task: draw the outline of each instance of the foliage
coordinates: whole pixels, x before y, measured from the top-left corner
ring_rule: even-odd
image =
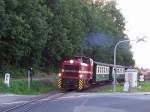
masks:
[[[150,82],[146,81],[144,83],[143,81],[140,85],[139,83],[141,82],[138,82],[138,87],[136,88],[132,88],[131,92],[150,92]],[[102,92],[107,93],[105,92],[109,93],[107,92],[113,92],[112,89],[112,85],[106,85],[106,86],[99,88],[91,90],[89,91],[92,92]],[[120,83],[116,85],[116,92],[125,92],[123,91],[124,85],[123,83],[122,83]]]
[[[137,89],[139,90],[137,91],[142,92],[149,92],[150,90],[150,82],[148,81],[144,81],[146,82],[140,82],[139,81],[140,85],[138,85],[142,87]]]
[[[41,55],[41,52],[47,40],[50,36],[49,35],[50,30],[49,26],[47,22],[47,18],[52,15],[51,14],[50,10],[44,5],[42,0],[6,0],[4,1],[2,0],[4,5],[3,4],[2,10],[3,8],[3,16],[7,15],[6,16],[6,21],[5,18],[3,23],[7,23],[0,28],[5,30],[1,30],[0,32],[2,32],[0,35],[0,43],[1,41],[0,48],[1,52],[0,53],[0,60],[2,64],[14,64],[17,66],[21,65],[25,66],[35,64],[39,64],[40,59]]]
[[[91,8],[90,9],[91,18],[88,26],[89,26],[89,30],[88,34],[95,32],[95,34],[98,32],[106,34],[106,37],[109,38],[111,37],[112,41],[113,39],[113,44],[108,47],[107,45],[102,45],[103,43],[103,41],[99,42],[99,45],[92,46],[88,45],[83,45],[84,48],[82,48],[81,54],[91,57],[95,60],[107,63],[113,63],[113,51],[116,43],[120,40],[128,39],[126,38],[126,34],[124,34],[125,26],[125,20],[119,9],[116,8],[116,4],[115,1],[109,1],[102,0],[104,1],[93,3],[95,4],[90,5]],[[118,50],[117,55],[117,64],[129,66],[130,65],[134,66],[135,63],[134,62],[132,53],[130,50],[131,46],[127,43],[126,45],[125,43],[125,47],[122,47]],[[101,38],[100,36],[99,38]]]
[[[81,2],[80,0],[61,0],[53,12],[54,14],[54,16],[51,21],[52,29],[52,38],[50,38],[47,42],[44,53],[44,60],[49,64],[57,63],[61,61],[64,57],[70,57],[76,54],[77,51],[80,46],[82,40],[86,33],[87,29],[86,24],[84,21],[86,21],[86,14],[84,10],[85,7],[84,6]]]
[[[6,65],[8,66],[3,66],[0,70],[0,78],[4,78],[5,77],[5,73],[10,73],[11,74],[11,78],[23,78],[21,77],[26,78],[27,76],[27,69],[21,67],[19,68],[20,67],[16,68],[17,67],[13,66],[8,65],[10,66]]]
[[[119,9],[116,8],[116,4],[114,1],[110,1],[104,0],[95,2],[94,4],[92,0],[1,0],[0,3],[0,52],[0,70],[5,66],[12,66],[18,68],[31,67],[38,67],[40,66],[48,68],[50,66],[59,65],[60,62],[65,58],[71,57],[78,54],[81,55],[85,55],[93,58],[99,61],[108,62],[112,62],[112,50],[116,42],[121,39],[125,39],[125,33],[124,35],[125,26],[125,22],[124,18]],[[97,32],[106,34],[112,39],[114,43],[111,47],[101,46],[93,46],[95,47],[86,46],[83,48],[82,44],[85,39],[89,33]],[[132,58],[132,54],[129,50],[131,49],[128,44],[126,49],[121,50],[117,57],[119,59],[117,63],[129,65],[134,65],[134,62]]]

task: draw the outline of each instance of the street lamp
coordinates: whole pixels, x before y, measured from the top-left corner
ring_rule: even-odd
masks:
[[[116,51],[118,46],[122,43],[124,43],[132,41],[136,41],[136,43],[140,42],[141,41],[145,41],[144,38],[146,37],[141,38],[136,40],[130,40],[128,39],[120,41],[117,42],[114,49],[114,59],[113,72],[113,92],[117,91],[116,90],[116,71],[117,73],[116,64]]]

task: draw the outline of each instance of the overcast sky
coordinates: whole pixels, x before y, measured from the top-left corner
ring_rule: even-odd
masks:
[[[149,14],[150,8],[150,0],[117,0],[118,6],[123,14],[126,20],[126,32],[131,40],[136,38],[136,36],[140,37],[147,36],[145,37],[150,38],[150,13]],[[132,50],[134,55],[134,58],[136,62],[136,66],[137,65],[141,67],[150,68],[150,39],[149,40],[148,38],[146,43],[142,42],[136,44],[135,42],[131,42],[132,46]]]

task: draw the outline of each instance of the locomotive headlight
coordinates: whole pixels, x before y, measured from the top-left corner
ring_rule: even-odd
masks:
[[[60,73],[57,75],[60,77],[63,75]]]
[[[73,64],[74,62],[74,60],[70,60],[70,63]]]
[[[83,78],[83,74],[81,74],[80,73],[79,78]]]

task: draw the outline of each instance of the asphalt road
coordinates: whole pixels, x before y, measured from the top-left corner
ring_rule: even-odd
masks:
[[[28,102],[26,101],[30,100],[30,98],[36,97],[32,95],[28,96],[26,95],[22,95],[8,94],[1,94],[0,97],[0,106],[3,105],[8,105],[21,103],[24,102]]]
[[[90,93],[70,93],[54,100],[50,100],[50,98],[47,98],[31,105],[29,106],[32,107],[29,111],[30,112],[149,112],[150,110],[150,94],[122,94],[118,93],[112,94]],[[22,111],[20,110],[19,110],[20,112]]]

